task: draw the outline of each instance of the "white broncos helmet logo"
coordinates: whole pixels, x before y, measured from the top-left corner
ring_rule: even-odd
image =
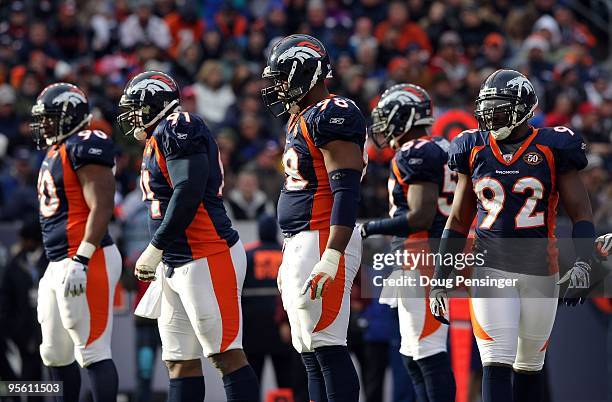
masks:
[[[78,92],[72,91],[68,91],[62,93],[56,97],[52,100],[52,104],[56,105],[60,105],[68,101],[72,106],[76,106],[81,103],[85,103],[87,102],[84,96]]]
[[[158,79],[152,79],[148,78],[141,81],[137,83],[129,89],[129,94],[131,95],[136,93],[140,91],[149,91],[154,96],[157,92],[164,91],[171,91],[174,89],[170,85],[163,81]]]
[[[506,83],[506,87],[512,88],[518,90],[519,97],[524,89],[528,95],[530,93],[535,93],[535,89],[531,83],[528,79],[522,76],[517,76]]]
[[[315,50],[309,47],[305,46],[299,46],[295,47],[291,47],[284,52],[278,57],[278,62],[283,62],[290,58],[297,58],[302,63],[307,59],[320,57],[321,55]]]

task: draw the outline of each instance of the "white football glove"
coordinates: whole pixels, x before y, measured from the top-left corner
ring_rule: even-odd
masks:
[[[447,293],[445,289],[441,288],[432,288],[429,295],[430,305],[430,310],[435,319],[444,324],[449,325],[449,321],[445,317],[446,312],[447,314],[448,298]]]
[[[150,243],[141,255],[136,262],[135,267],[135,275],[138,279],[142,281],[149,282],[155,280],[155,275],[157,267],[162,259],[163,251],[157,248]]]
[[[324,295],[328,288],[330,283],[335,279],[342,254],[336,250],[327,248],[323,253],[319,262],[314,267],[309,277],[304,284],[301,293],[303,296],[310,288],[310,300],[319,299]]]
[[[571,269],[567,271],[565,275],[556,283],[559,285],[561,285],[569,281],[569,288],[582,289],[589,288],[590,284],[590,274],[591,268],[589,264],[583,261],[576,261]]]
[[[600,257],[607,257],[610,255],[610,251],[612,251],[612,233],[607,233],[607,234],[600,236],[595,240],[595,244],[597,253]]]
[[[71,259],[66,266],[66,272],[63,280],[64,292],[64,297],[70,296],[75,297],[85,293],[87,281],[87,266],[78,261]]]

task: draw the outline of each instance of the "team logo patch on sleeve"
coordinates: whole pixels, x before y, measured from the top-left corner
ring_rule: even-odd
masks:
[[[527,152],[523,157],[524,162],[530,165],[534,166],[540,164],[543,160],[543,156],[536,152]]]

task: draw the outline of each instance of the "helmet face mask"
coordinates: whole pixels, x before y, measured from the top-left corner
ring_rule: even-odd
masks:
[[[482,85],[476,102],[474,115],[478,121],[480,130],[489,131],[495,140],[503,140],[512,134],[515,129],[532,117],[538,102],[534,87],[524,75],[512,70],[498,70],[489,76]]]

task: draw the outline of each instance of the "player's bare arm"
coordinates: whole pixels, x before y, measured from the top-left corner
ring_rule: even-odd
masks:
[[[458,173],[458,181],[450,214],[447,221],[445,228],[467,235],[476,214],[476,196],[473,190],[471,178],[465,174]]]
[[[559,280],[558,284],[570,283],[563,297],[564,302],[568,305],[574,306],[579,303],[584,303],[590,284],[591,261],[594,250],[595,229],[593,223],[593,217],[591,205],[588,194],[577,170],[570,170],[559,175],[558,182],[559,195],[565,209],[573,224],[572,235],[576,257],[576,261],[571,269]]]
[[[108,225],[113,215],[115,187],[115,179],[111,168],[105,166],[93,164],[89,164],[77,170],[77,175],[82,188],[85,201],[90,210],[87,221],[84,236],[82,241],[92,244],[97,247],[100,243],[107,230]]]
[[[432,224],[436,215],[439,190],[439,186],[435,183],[431,182],[415,182],[410,184],[406,197],[410,210],[402,216],[384,219],[368,222],[362,225],[360,230],[361,234],[364,238],[377,234],[384,235],[407,236],[411,233],[427,230]]]
[[[439,252],[442,255],[449,253],[455,254],[463,250],[468,233],[475,216],[477,203],[475,194],[473,190],[471,178],[465,174],[458,173],[458,181],[450,214],[447,221],[440,243]],[[446,290],[442,287],[432,287],[430,294],[430,308],[432,313],[437,320],[449,325],[449,322],[444,318],[447,308],[447,299]],[[435,268],[434,275],[434,279],[445,279],[449,277],[453,269],[453,265],[445,265],[442,261],[438,261]]]
[[[593,221],[593,215],[591,205],[588,194],[577,170],[571,170],[558,176],[558,187],[560,198],[567,213],[573,223],[581,221]]]

